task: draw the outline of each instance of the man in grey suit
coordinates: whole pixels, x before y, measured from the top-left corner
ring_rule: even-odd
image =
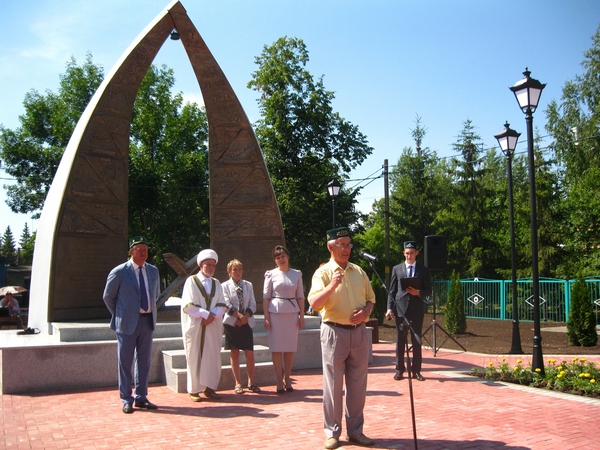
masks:
[[[104,302],[112,315],[110,326],[116,333],[118,346],[119,386],[120,397],[123,404],[122,412],[129,414],[133,412],[133,403],[137,408],[157,409],[157,406],[148,401],[147,395],[153,336],[157,316],[156,305],[159,294],[159,273],[156,267],[146,263],[148,255],[148,243],[143,236],[135,236],[129,243],[131,259],[113,269],[108,276],[103,296]],[[132,397],[132,383],[133,379],[131,370],[135,356],[135,391]]]
[[[420,338],[424,316],[424,298],[432,294],[430,269],[415,261],[419,253],[415,241],[405,241],[404,249],[405,262],[393,267],[388,297],[386,317],[388,320],[395,316],[396,326],[396,372],[394,376],[394,380],[400,380],[404,378],[405,365],[404,360],[406,340],[404,317],[411,323],[411,341],[413,350],[412,371],[413,377],[420,381],[426,380],[421,374],[422,352],[420,340],[415,339],[416,332]],[[416,278],[417,287],[409,286],[403,289],[401,283],[402,278]]]

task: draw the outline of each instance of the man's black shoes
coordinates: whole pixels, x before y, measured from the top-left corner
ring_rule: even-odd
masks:
[[[394,380],[396,380],[398,381],[403,379],[404,377],[403,373],[398,371],[397,370],[394,376]]]
[[[419,381],[425,381],[425,379],[421,374],[420,372],[417,372],[413,374],[415,379]]]
[[[139,402],[135,402],[135,407],[145,409],[151,410],[155,410],[159,408],[154,404],[146,400],[147,401]]]
[[[133,412],[133,405],[130,403],[125,403],[122,409],[123,413],[128,414],[132,414]]]

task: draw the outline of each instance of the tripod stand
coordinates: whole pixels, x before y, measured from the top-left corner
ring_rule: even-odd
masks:
[[[417,450],[418,446],[416,428],[415,413],[413,392],[412,385],[412,370],[409,344],[407,335],[409,331],[412,331],[412,335],[420,345],[421,340],[418,334],[415,333],[409,321],[403,316],[404,323],[402,325],[405,336],[405,341],[406,363],[408,378],[411,413],[413,432],[414,449]],[[370,267],[378,278],[388,296],[390,291],[376,270],[373,265],[373,261],[368,260]]]
[[[436,356],[438,351],[449,338],[454,342],[461,348],[466,351],[465,347],[463,346],[446,331],[442,326],[437,323],[436,316],[436,305],[435,300],[434,289],[432,289],[432,297],[431,295],[433,306],[433,316],[432,321],[428,328],[425,330],[421,336],[433,349],[434,358]],[[446,337],[443,342],[437,347],[437,327],[446,335]],[[426,333],[431,329],[432,331],[432,344],[427,340]]]

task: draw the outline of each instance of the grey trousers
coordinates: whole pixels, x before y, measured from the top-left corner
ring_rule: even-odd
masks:
[[[369,350],[369,344],[366,326],[362,324],[354,329],[347,329],[331,326],[325,323],[321,324],[321,340],[323,371],[323,398],[324,430],[327,438],[333,437],[339,438],[341,434],[342,415],[345,411],[347,435],[352,436],[360,435],[363,431],[364,417],[363,412],[366,396]],[[344,385],[344,378],[346,403],[343,411]]]

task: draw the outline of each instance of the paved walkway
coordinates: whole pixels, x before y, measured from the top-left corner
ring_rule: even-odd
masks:
[[[3,429],[0,449],[166,449],[194,447],[200,448],[251,449],[279,448],[290,449],[322,449],[324,440],[321,406],[322,375],[317,369],[294,372],[295,392],[276,395],[274,386],[264,386],[262,394],[224,392],[222,401],[190,402],[186,394],[176,394],[163,385],[151,386],[149,399],[161,407],[156,411],[136,411],[131,415],[123,415],[116,387],[108,389],[0,396]],[[457,353],[441,348],[434,358],[433,351],[424,351],[423,373],[427,381],[412,383],[418,449],[584,449],[599,448],[597,422],[600,412],[600,401],[537,389],[486,381],[463,375],[474,366],[486,366],[491,361],[501,362],[502,357],[467,353]],[[377,441],[374,448],[415,449],[408,380],[393,381],[393,343],[374,344],[374,363],[369,372],[365,434]],[[359,448],[342,439],[342,448]],[[555,359],[571,361],[572,356],[568,356]],[[524,364],[531,360],[531,356],[523,356]]]

